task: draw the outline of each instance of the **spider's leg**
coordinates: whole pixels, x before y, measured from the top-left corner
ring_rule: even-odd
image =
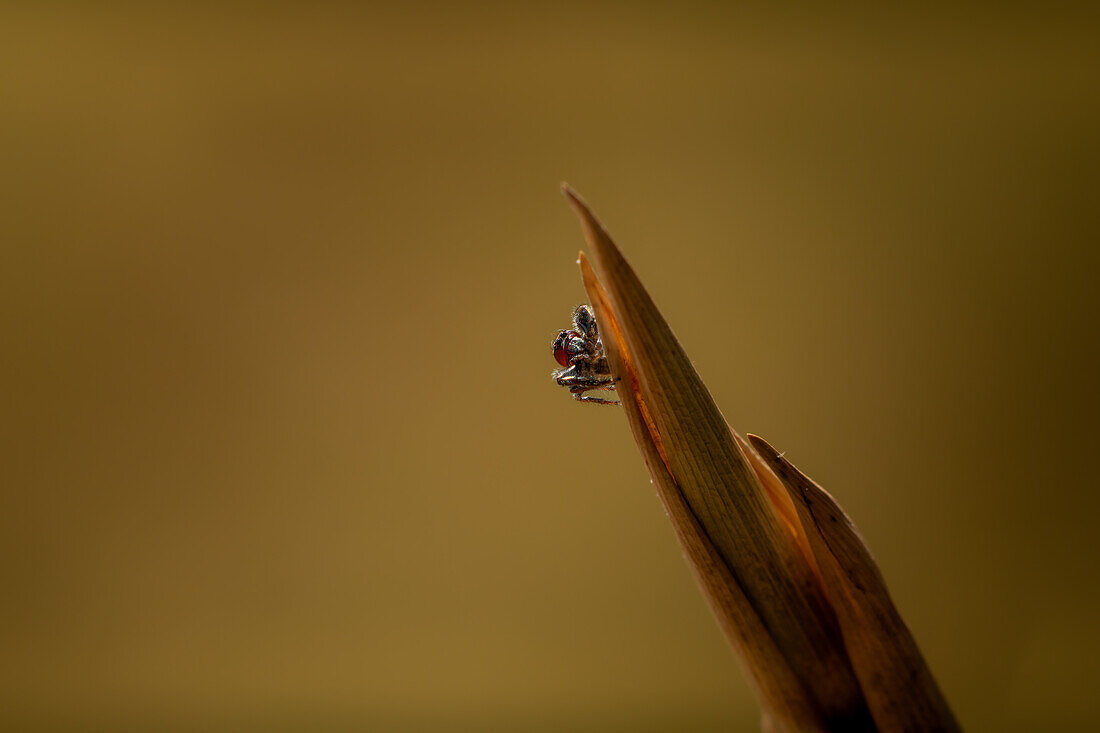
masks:
[[[578,401],[587,403],[617,406],[621,404],[619,401],[608,400],[600,398],[587,396],[580,393],[574,393],[574,399]]]
[[[584,394],[587,391],[599,388],[595,386],[578,386],[569,388],[575,400],[594,404],[617,405],[621,403],[617,401],[608,400],[596,397],[591,397]]]
[[[613,379],[609,377],[601,377],[592,383],[591,389],[602,389],[612,391],[616,391],[616,383],[619,379]]]

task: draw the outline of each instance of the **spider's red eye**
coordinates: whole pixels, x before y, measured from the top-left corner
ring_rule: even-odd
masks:
[[[566,351],[565,346],[566,342],[569,337],[571,332],[561,331],[555,340],[553,346],[554,357],[559,364],[564,367],[569,366],[569,356]]]

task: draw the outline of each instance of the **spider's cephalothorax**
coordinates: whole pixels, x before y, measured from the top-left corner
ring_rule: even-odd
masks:
[[[553,343],[554,358],[563,368],[555,371],[552,376],[559,385],[568,388],[575,400],[597,404],[616,405],[620,402],[584,395],[587,391],[599,389],[615,390],[616,379],[612,376],[592,310],[589,305],[579,305],[573,315],[574,330],[561,330]]]

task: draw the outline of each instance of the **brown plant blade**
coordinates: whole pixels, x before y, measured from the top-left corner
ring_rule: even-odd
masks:
[[[585,258],[581,258],[582,275],[604,340],[630,426],[695,573],[731,644],[738,650],[777,730],[873,730],[871,718],[795,511],[785,492],[765,489],[675,336],[621,253],[581,199],[565,186],[564,190],[578,214],[602,276],[598,278]]]
[[[771,711],[772,730],[826,730],[820,714],[773,640],[741,587],[687,504],[669,469],[667,454],[638,391],[637,377],[606,295],[585,255],[581,253],[579,261],[583,280],[603,335],[605,346],[615,372],[621,379],[617,392],[663,505],[683,548],[688,564],[710,604],[726,637],[737,652],[766,711]]]
[[[748,438],[753,449],[748,455],[756,470],[771,473],[785,485],[793,498],[825,582],[825,587],[840,624],[848,652],[877,726],[884,731],[959,731],[959,726],[932,675],[911,633],[893,604],[880,571],[853,523],[829,494],[795,467],[761,437],[750,434]]]

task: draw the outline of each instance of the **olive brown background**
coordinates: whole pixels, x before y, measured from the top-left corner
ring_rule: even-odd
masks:
[[[586,197],[632,260],[735,429],[760,433],[836,496],[861,529],[961,722],[970,730],[1077,730],[1100,724],[1096,495],[1100,77],[1096,19],[1057,8],[831,12],[703,5],[548,3],[536,5],[261,6],[88,9],[13,4],[0,10],[0,379],[0,725],[8,730],[753,731],[758,707],[687,569],[619,411],[573,404],[550,380],[550,341],[583,296],[574,262],[584,240],[557,184],[566,179]]]

